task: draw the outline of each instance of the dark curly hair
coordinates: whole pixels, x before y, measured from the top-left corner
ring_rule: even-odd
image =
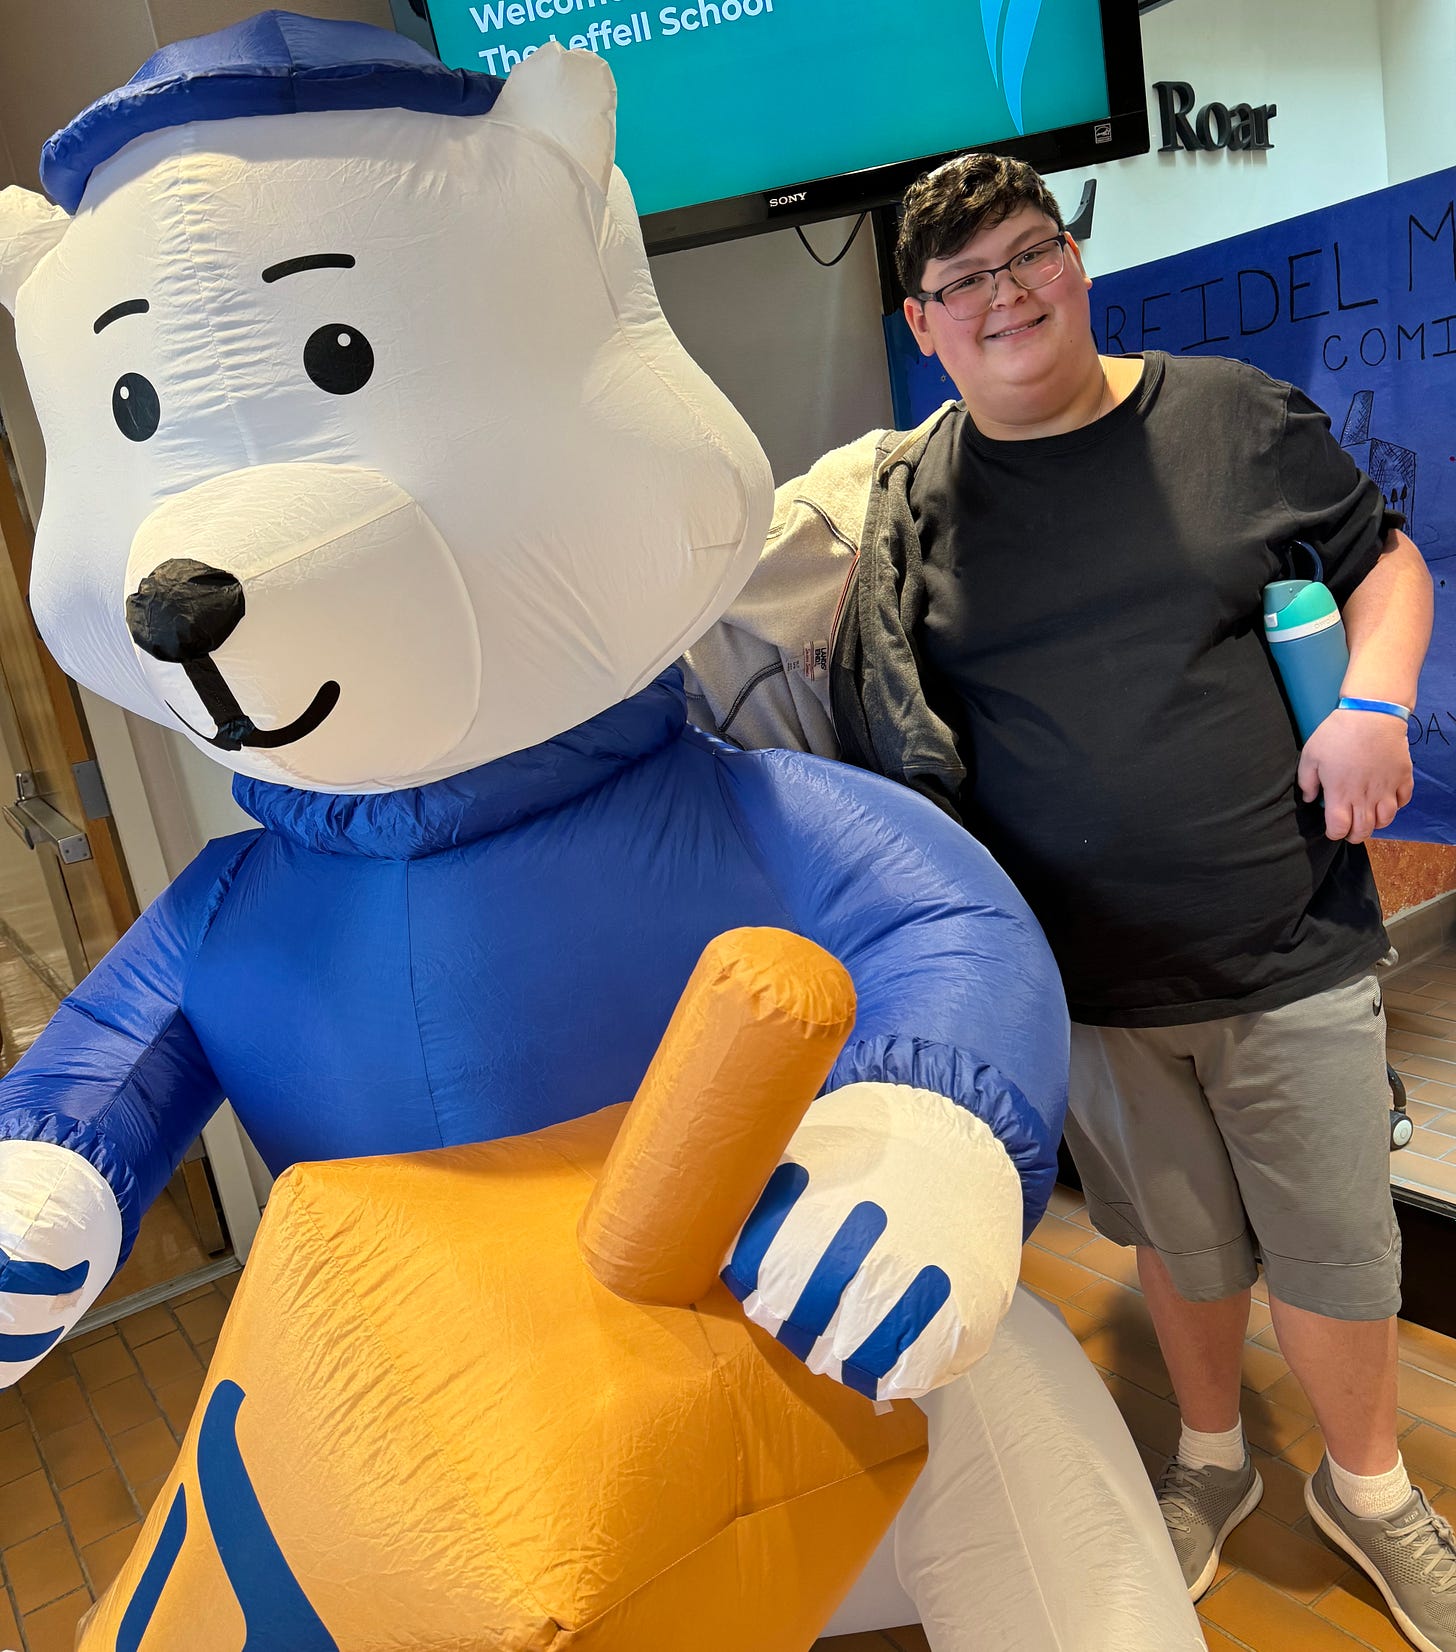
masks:
[[[1058,204],[1040,175],[1025,162],[986,152],[968,152],[919,177],[906,192],[895,252],[897,273],[907,295],[919,295],[926,265],[932,260],[952,256],[984,228],[994,227],[1026,205],[1046,213],[1060,232],[1066,228]]]

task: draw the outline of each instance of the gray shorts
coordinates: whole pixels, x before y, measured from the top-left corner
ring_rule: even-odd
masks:
[[[1270,1294],[1293,1306],[1340,1319],[1374,1320],[1399,1311],[1400,1242],[1391,1193],[1384,1013],[1376,966],[1358,978],[1280,1009],[1194,1024],[1152,1028],[1073,1026],[1067,1141],[1084,1186],[1089,1216],[1098,1231],[1116,1243],[1151,1247],[1160,1254],[1180,1295],[1191,1301],[1217,1300],[1252,1284],[1262,1261]]]

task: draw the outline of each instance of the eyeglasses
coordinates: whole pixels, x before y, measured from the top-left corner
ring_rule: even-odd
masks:
[[[1004,264],[964,275],[936,291],[915,295],[922,305],[933,301],[941,303],[952,320],[962,321],[973,319],[985,313],[996,299],[998,274],[1005,271],[1022,290],[1031,291],[1049,284],[1062,274],[1065,266],[1066,233],[1059,234],[1025,249]]]

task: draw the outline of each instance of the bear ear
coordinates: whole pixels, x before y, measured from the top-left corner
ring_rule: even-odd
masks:
[[[40,261],[57,245],[70,223],[68,215],[36,193],[14,186],[0,190],[0,304],[13,313],[18,290]]]
[[[611,178],[615,143],[616,88],[609,67],[592,52],[565,49],[556,43],[548,43],[512,69],[491,113],[491,117],[540,131],[572,153],[605,194]]]

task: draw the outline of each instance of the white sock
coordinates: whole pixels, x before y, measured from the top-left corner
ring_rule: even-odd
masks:
[[[1183,1422],[1177,1455],[1180,1461],[1193,1468],[1216,1466],[1223,1469],[1236,1470],[1243,1466],[1247,1454],[1241,1420],[1229,1431],[1208,1433],[1192,1430]]]
[[[1380,1474],[1367,1476],[1353,1474],[1341,1468],[1332,1457],[1328,1458],[1333,1487],[1340,1500],[1351,1513],[1366,1519],[1391,1515],[1407,1501],[1412,1489],[1402,1457],[1398,1455],[1394,1468]]]

